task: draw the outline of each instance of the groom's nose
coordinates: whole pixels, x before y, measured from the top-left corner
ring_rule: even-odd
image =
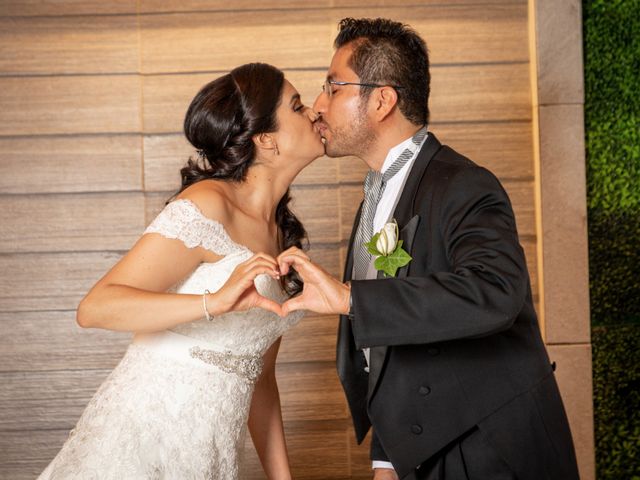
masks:
[[[312,107],[314,112],[316,112],[316,114],[321,115],[326,111],[327,101],[327,95],[322,92],[321,92],[316,99]]]

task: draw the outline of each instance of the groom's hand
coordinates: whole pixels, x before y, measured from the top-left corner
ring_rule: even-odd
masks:
[[[346,285],[334,278],[318,265],[314,264],[304,252],[296,247],[292,247],[279,255],[277,259],[281,275],[286,275],[291,267],[297,271],[304,283],[303,291],[300,295],[289,300],[282,305],[283,315],[298,310],[309,310],[318,313],[329,314],[333,313],[348,314],[349,310],[350,286]]]
[[[394,469],[380,468],[374,468],[374,475],[373,480],[398,480],[399,478],[397,474]]]

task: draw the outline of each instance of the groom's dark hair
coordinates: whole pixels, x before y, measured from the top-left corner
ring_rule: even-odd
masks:
[[[425,42],[413,29],[404,24],[383,18],[369,19],[343,18],[339,24],[339,32],[334,43],[336,49],[353,42],[353,51],[349,65],[363,83],[370,83],[399,86],[396,90],[399,98],[398,107],[405,117],[416,125],[427,125],[429,118],[428,99],[430,91],[430,79],[428,54]],[[372,90],[363,86],[360,90],[362,98],[367,99]]]

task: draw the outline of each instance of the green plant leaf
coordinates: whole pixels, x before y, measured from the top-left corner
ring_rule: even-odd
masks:
[[[364,244],[370,254],[376,256],[381,256],[382,254],[378,251],[376,246],[380,233],[376,233],[371,239],[370,241]]]
[[[380,256],[375,260],[374,265],[376,269],[384,272],[386,276],[395,277],[398,269],[408,264],[413,259],[402,247],[402,241],[399,241],[396,250],[387,256]]]

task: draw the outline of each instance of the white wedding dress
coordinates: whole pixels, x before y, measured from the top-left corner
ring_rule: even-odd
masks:
[[[230,313],[216,317],[210,322],[204,319],[175,327],[169,331],[136,335],[122,360],[94,395],[59,453],[41,475],[39,479],[181,479],[214,479],[230,480],[238,478],[239,456],[243,448],[249,409],[255,382],[260,373],[263,355],[278,337],[300,320],[301,314],[294,313],[284,318],[258,308],[245,312]],[[237,265],[252,256],[252,251],[232,241],[221,224],[207,218],[189,200],[177,200],[169,203],[144,232],[181,240],[188,247],[202,247],[224,257],[219,262],[202,264],[173,291],[187,294],[203,294],[205,288],[213,292],[223,285]],[[278,302],[287,298],[278,281],[262,274],[255,281],[259,293]]]

